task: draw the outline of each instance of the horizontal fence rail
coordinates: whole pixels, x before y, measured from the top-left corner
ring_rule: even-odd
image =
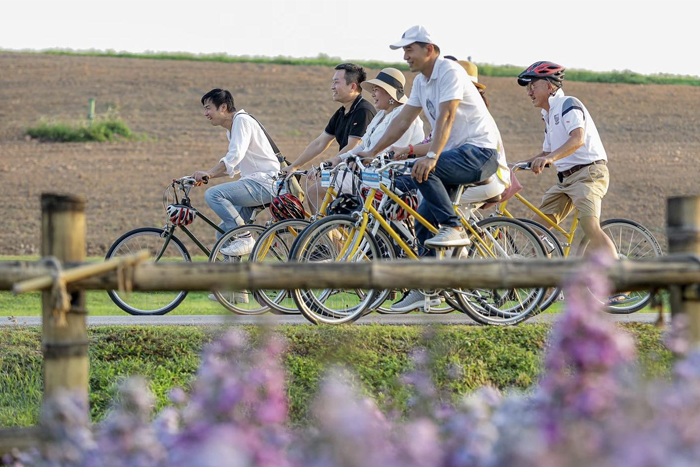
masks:
[[[489,288],[550,287],[561,285],[567,278],[586,265],[586,259],[521,259],[470,261],[466,260],[383,261],[346,263],[214,263],[202,262],[162,263],[158,264],[144,263],[134,266],[131,275],[132,291],[160,291],[169,290],[206,291],[210,290],[328,288],[348,289],[361,288],[388,289],[411,288]],[[675,285],[700,284],[700,259],[697,255],[680,254],[646,260],[630,260],[614,261],[609,265],[600,269],[600,274],[607,275],[614,291],[642,290]],[[0,290],[11,290],[15,282],[48,275],[52,270],[42,262],[11,261],[0,263]],[[69,290],[112,290],[120,287],[116,271],[71,282],[68,286]],[[67,273],[71,265],[66,264]],[[72,264],[77,268],[83,264]]]

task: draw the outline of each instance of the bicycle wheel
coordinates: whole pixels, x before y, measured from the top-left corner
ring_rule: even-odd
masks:
[[[157,262],[174,262],[179,261],[190,262],[191,258],[184,244],[175,236],[168,237],[167,231],[157,228],[146,227],[133,230],[122,235],[109,249],[105,259],[115,258],[145,250],[150,252],[150,261]],[[163,315],[171,311],[179,305],[187,295],[187,291],[143,292],[136,292],[126,293],[112,289],[108,294],[112,301],[121,309],[133,315]]]
[[[532,229],[539,237],[542,242],[548,257],[553,258],[560,258],[564,257],[564,251],[561,243],[554,234],[542,224],[533,220],[521,218],[517,220],[522,222]],[[547,289],[540,305],[541,312],[547,310],[554,302],[558,300],[562,293],[561,288],[557,287]]]
[[[259,237],[249,257],[249,261],[275,263],[287,262],[294,242],[304,229],[310,225],[308,220],[288,219],[276,223],[267,228]],[[268,289],[255,291],[255,297],[258,302],[269,307],[272,312],[283,314],[296,314],[300,313],[290,293],[283,289]]]
[[[291,261],[303,262],[366,261],[381,257],[379,246],[371,233],[366,230],[361,235],[356,226],[355,218],[348,215],[332,215],[315,222],[305,229],[294,244],[291,255]],[[338,324],[352,322],[358,319],[376,300],[377,292],[371,289],[353,290],[327,289],[298,289],[291,292],[296,304],[303,315],[312,323]]]
[[[538,236],[526,225],[514,219],[504,218],[488,218],[478,222],[477,227],[478,236],[471,235],[472,244],[468,247],[456,248],[453,253],[453,258],[471,261],[483,259],[506,259],[539,258],[546,257],[544,249]],[[459,289],[452,292],[460,310],[481,324],[500,325],[511,325],[519,323],[541,312],[539,305],[545,293],[545,288],[516,288],[514,289],[479,289],[467,290]]]
[[[601,222],[601,227],[614,244],[621,260],[651,258],[661,256],[663,252],[659,244],[649,230],[637,222],[626,219],[609,219]],[[615,314],[628,314],[643,309],[651,299],[651,293],[647,291],[634,291],[626,295],[629,297],[617,303],[608,303],[606,311]],[[589,244],[589,239],[585,237],[581,241],[579,250],[583,255]]]
[[[243,249],[240,255],[232,256],[221,253],[222,248],[228,247],[233,243],[241,240],[250,235],[255,243],[265,229],[262,225],[249,224],[234,228],[225,233],[217,242],[211,252],[209,259],[210,262],[237,262],[248,261],[252,250],[252,245],[250,249]],[[256,296],[247,290],[231,290],[221,291],[213,291],[213,295],[219,302],[223,306],[230,311],[242,315],[255,315],[264,313],[270,309],[267,306],[258,302]]]

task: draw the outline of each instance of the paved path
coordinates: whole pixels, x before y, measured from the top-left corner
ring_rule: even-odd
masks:
[[[149,325],[206,326],[239,325],[259,325],[263,324],[282,325],[309,325],[308,321],[300,315],[291,316],[281,316],[267,314],[258,316],[216,315],[180,315],[144,317],[126,315],[122,316],[88,316],[88,326],[145,326]],[[446,315],[428,315],[415,313],[407,315],[387,315],[373,314],[362,318],[354,324],[420,325],[431,324],[467,324],[472,325],[477,324],[463,314],[454,312]],[[609,315],[618,322],[629,322],[652,323],[659,317],[656,313],[636,313],[629,315]],[[41,317],[7,317],[0,319],[0,326],[41,326]],[[530,319],[526,323],[551,323],[557,320],[562,314],[542,314]],[[664,314],[666,324],[670,319],[669,314]]]

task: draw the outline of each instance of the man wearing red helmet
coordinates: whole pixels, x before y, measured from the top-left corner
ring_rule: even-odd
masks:
[[[543,151],[525,162],[531,162],[532,172],[539,175],[546,166],[555,165],[559,182],[544,194],[540,210],[557,224],[567,217],[574,209],[578,209],[580,224],[592,247],[589,251],[603,250],[617,257],[614,245],[601,228],[599,221],[601,213],[602,199],[608,191],[609,175],[607,165],[607,156],[596,127],[587,109],[577,98],[565,95],[562,89],[565,68],[552,62],[542,61],[533,64],[518,76],[518,84],[525,87],[534,107],[542,109],[542,118],[545,123],[545,133]]]

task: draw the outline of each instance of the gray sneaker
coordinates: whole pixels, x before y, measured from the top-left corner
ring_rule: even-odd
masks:
[[[426,303],[427,301],[430,307],[436,307],[440,305],[441,301],[439,298],[432,296],[428,298],[421,292],[417,290],[411,290],[399,301],[391,305],[390,309],[394,312],[408,312],[414,310],[420,310],[424,311],[426,307]]]
[[[466,246],[472,244],[463,228],[458,229],[448,226],[442,226],[437,234],[433,237],[425,241],[425,246],[433,248],[451,247]]]

